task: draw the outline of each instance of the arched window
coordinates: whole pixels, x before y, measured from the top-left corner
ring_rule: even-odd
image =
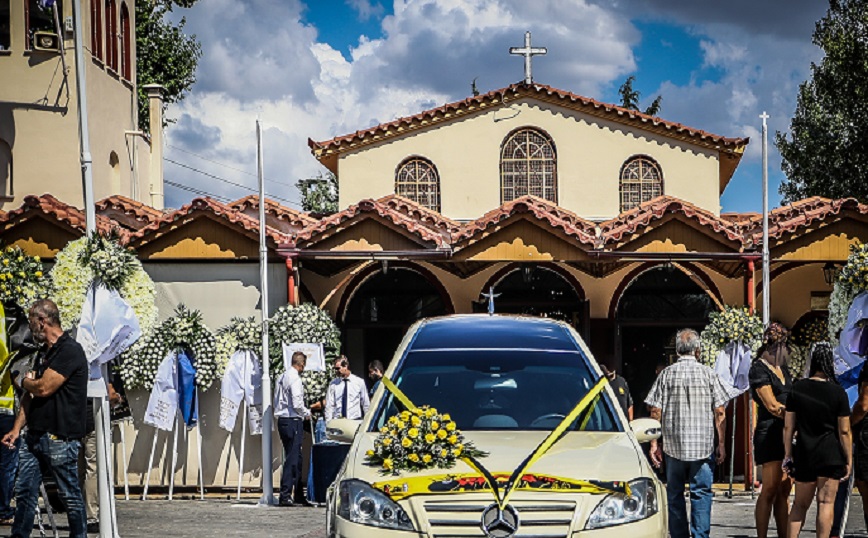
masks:
[[[631,209],[646,201],[650,200],[663,194],[663,178],[662,171],[658,163],[649,157],[645,156],[637,156],[627,160],[622,167],[620,175],[620,211],[623,212]]]
[[[102,28],[103,24],[102,19],[102,0],[91,0],[91,54],[96,58],[103,60]]]
[[[118,42],[117,19],[117,9],[115,0],[106,0],[106,63],[108,67],[116,72],[118,71]]]
[[[120,24],[121,58],[121,73],[124,79],[132,82],[132,67],[131,63],[132,59],[131,41],[132,33],[129,11],[126,3],[121,4]]]
[[[525,195],[533,195],[557,203],[557,175],[555,147],[550,137],[539,129],[523,128],[512,133],[505,139],[502,147],[500,164],[501,186],[501,202],[507,202]]]
[[[429,209],[439,212],[441,208],[440,199],[440,183],[438,171],[432,162],[420,157],[411,157],[400,164],[396,172],[395,187],[396,194],[403,196]]]

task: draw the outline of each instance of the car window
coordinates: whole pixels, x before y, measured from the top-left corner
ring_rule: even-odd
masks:
[[[550,430],[555,428],[593,386],[598,378],[579,351],[459,349],[455,350],[409,351],[391,378],[416,406],[430,405],[443,413],[449,413],[459,428],[465,431],[494,430]],[[571,428],[589,431],[624,431],[612,411],[612,403],[605,391],[595,405],[575,421]],[[388,393],[377,409],[371,425],[371,431],[379,430],[390,417],[403,409],[393,396]]]

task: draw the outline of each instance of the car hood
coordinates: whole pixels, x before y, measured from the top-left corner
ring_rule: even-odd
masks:
[[[643,469],[637,447],[626,433],[572,432],[567,434],[525,472],[578,480],[628,481],[643,475]],[[498,431],[494,432],[464,432],[466,441],[471,442],[480,450],[488,452],[488,456],[478,459],[483,467],[493,474],[503,473],[510,475],[536,448],[545,438],[548,432],[525,431],[519,432]],[[471,467],[459,461],[453,469],[433,469],[395,475],[383,475],[378,468],[364,464],[365,453],[373,447],[377,432],[360,433],[348,458],[344,478],[356,478],[370,483],[407,476],[417,477],[449,474],[476,473]]]

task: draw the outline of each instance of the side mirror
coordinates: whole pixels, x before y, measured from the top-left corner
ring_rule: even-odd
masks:
[[[328,422],[326,426],[326,434],[328,439],[340,442],[348,443],[352,442],[361,424],[361,420],[354,420],[343,418],[339,418]]]
[[[649,418],[640,418],[630,422],[629,425],[639,443],[646,443],[660,438],[662,434],[660,421]]]

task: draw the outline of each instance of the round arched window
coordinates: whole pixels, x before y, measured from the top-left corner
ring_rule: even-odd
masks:
[[[550,137],[539,129],[524,128],[511,133],[505,140],[502,147],[500,164],[501,182],[501,198],[504,203],[526,195],[533,195],[557,203],[557,176],[555,147]]]
[[[441,208],[440,199],[440,184],[439,175],[435,166],[429,160],[418,157],[408,159],[401,163],[396,171],[395,188],[396,194],[407,198],[429,209],[439,212]]]
[[[623,212],[631,209],[646,201],[650,200],[663,194],[663,181],[662,170],[657,162],[647,156],[639,156],[629,159],[622,167],[620,177],[620,211]]]

